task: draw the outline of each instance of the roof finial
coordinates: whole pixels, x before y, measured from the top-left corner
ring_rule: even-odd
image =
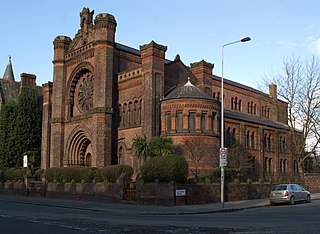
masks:
[[[188,81],[187,82],[184,86],[193,86],[193,85],[190,80],[190,77],[188,77]]]
[[[11,65],[11,55],[7,56],[9,57],[9,62]]]

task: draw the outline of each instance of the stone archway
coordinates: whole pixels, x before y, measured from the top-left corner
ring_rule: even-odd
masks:
[[[93,156],[91,142],[89,135],[83,130],[79,129],[75,131],[71,135],[68,141],[67,146],[65,162],[65,166],[93,166]]]

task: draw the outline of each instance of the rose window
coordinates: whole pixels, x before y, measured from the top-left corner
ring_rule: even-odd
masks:
[[[91,109],[93,105],[93,78],[91,73],[86,73],[81,77],[80,82],[78,94],[78,103],[81,110],[85,112]]]

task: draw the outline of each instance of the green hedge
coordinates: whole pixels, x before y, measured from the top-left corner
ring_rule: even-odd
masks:
[[[185,158],[179,156],[173,155],[166,156],[159,156],[151,158],[142,166],[141,171],[142,175],[142,179],[146,182],[153,182],[158,179],[160,182],[165,182],[174,181],[179,183],[183,183],[187,180],[188,172],[188,165]]]
[[[37,170],[36,170],[34,174],[36,182],[37,181],[41,181],[43,176],[45,175],[45,169],[39,169]]]
[[[16,181],[14,182],[20,181],[24,181],[24,175],[26,175],[28,169],[26,168],[20,169],[10,168],[12,169],[8,169],[0,173],[0,180],[3,181]]]
[[[113,165],[103,168],[99,169],[96,171],[95,180],[97,182],[116,182],[116,181],[120,176],[123,172],[127,172],[130,176],[133,174],[133,168],[127,165]]]
[[[120,176],[123,172],[127,172],[131,175],[133,174],[133,170],[130,166],[124,165],[113,165],[103,168],[99,169],[95,168],[79,167],[70,167],[54,168],[50,168],[45,171],[45,177],[48,182],[76,182],[74,183],[86,182],[90,183],[94,180],[96,182],[115,182]]]
[[[221,177],[221,168],[219,167],[214,169],[210,172],[205,174],[199,174],[198,177],[198,181],[196,182],[205,183],[209,182],[212,183],[220,183]],[[242,174],[240,173],[236,170],[231,168],[225,167],[224,170],[224,178],[226,183],[231,182],[232,182],[236,179],[238,179],[240,181],[244,181]]]

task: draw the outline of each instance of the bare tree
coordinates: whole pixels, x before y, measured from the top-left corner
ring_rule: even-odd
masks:
[[[237,177],[240,179],[240,178],[245,179],[256,179],[256,173],[254,165],[253,157],[248,150],[244,148],[242,144],[235,142],[235,143],[231,145],[228,149],[228,167],[233,170],[233,171],[238,173]]]
[[[297,160],[299,173],[303,173],[303,163],[315,153],[319,146],[320,140],[320,60],[314,56],[310,59],[302,60],[302,59],[294,57],[284,59],[283,68],[277,75],[271,75],[271,78],[266,78],[264,83],[273,83],[277,85],[279,98],[287,102],[288,104],[288,124],[290,129],[291,145],[292,154]]]
[[[189,169],[194,176],[197,181],[200,172],[207,172],[218,166],[219,154],[219,146],[215,145],[210,142],[206,143],[202,138],[194,137],[184,137],[184,144],[177,146],[176,151],[177,155],[178,154],[184,155],[189,165]]]

